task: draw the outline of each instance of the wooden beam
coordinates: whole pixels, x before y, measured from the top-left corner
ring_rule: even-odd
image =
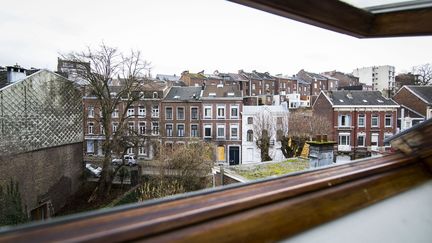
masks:
[[[341,33],[360,38],[392,37],[409,36],[432,35],[432,8],[424,8],[402,11],[373,14],[364,10],[357,8],[337,0],[320,0],[322,1],[306,0],[299,1],[293,0],[230,0],[230,1],[302,22]]]
[[[343,2],[336,0],[322,0],[318,1],[314,0],[241,0],[229,0],[237,3],[288,18],[319,27],[350,35],[357,37],[363,37],[368,34],[373,18],[372,14],[361,9],[356,8]]]

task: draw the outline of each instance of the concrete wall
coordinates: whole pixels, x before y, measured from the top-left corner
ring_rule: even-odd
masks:
[[[54,212],[58,211],[65,203],[68,197],[78,190],[83,178],[82,142],[73,144],[65,145],[12,155],[0,156],[0,184],[4,185],[12,179],[18,182],[23,204],[27,207],[28,212],[37,207],[41,204],[50,201]]]

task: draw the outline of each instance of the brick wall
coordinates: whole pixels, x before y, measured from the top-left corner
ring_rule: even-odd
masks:
[[[398,103],[398,104],[403,105],[416,111],[426,117],[427,104],[411,92],[409,91],[404,87],[392,98]]]
[[[74,144],[64,145],[56,147],[47,148],[30,152],[5,156],[0,156],[0,184],[4,185],[12,179],[18,182],[23,204],[25,204],[29,212],[43,203],[47,201],[51,201],[54,211],[58,211],[65,203],[68,197],[77,191],[82,181],[83,168],[82,149],[82,143],[76,143]]]

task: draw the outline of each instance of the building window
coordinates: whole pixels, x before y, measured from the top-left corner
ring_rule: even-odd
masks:
[[[233,118],[238,118],[239,116],[239,106],[231,106],[231,112],[230,117]]]
[[[128,122],[128,135],[133,135],[134,133],[134,129],[135,131],[134,126],[134,122]]]
[[[205,106],[204,109],[204,118],[212,119],[212,107],[210,106]]]
[[[94,107],[93,106],[89,106],[88,109],[88,118],[94,118]]]
[[[138,147],[138,155],[146,155],[146,150],[144,146],[140,147]]]
[[[225,125],[219,124],[217,126],[217,138],[225,138]]]
[[[253,131],[252,130],[248,130],[247,133],[247,140],[248,142],[252,142],[253,140]]]
[[[119,116],[119,110],[117,109],[115,109],[112,114],[112,118],[118,118]]]
[[[197,120],[199,115],[198,112],[198,108],[196,107],[192,107],[191,110],[191,119],[196,120]]]
[[[265,89],[268,90],[269,90],[270,86],[267,82],[265,85]]]
[[[93,134],[94,132],[94,123],[88,123],[88,134]]]
[[[173,135],[173,125],[171,124],[166,124],[166,136],[168,137],[172,137]]]
[[[87,153],[94,153],[94,141],[92,140],[88,140],[87,143]]]
[[[152,122],[152,134],[155,135],[159,135],[159,123],[157,122]]]
[[[339,115],[339,120],[338,118],[339,122],[339,127],[349,127],[350,125],[350,115]]]
[[[105,133],[104,127],[103,124],[100,124],[100,134],[104,135]]]
[[[133,148],[131,147],[127,149],[127,154],[134,154]]]
[[[191,127],[191,137],[197,137],[199,136],[198,129],[198,125],[194,124],[192,124]]]
[[[358,134],[357,139],[357,146],[360,147],[365,147],[365,136],[366,138],[365,134]]]
[[[365,127],[365,115],[363,114],[359,114],[358,117],[358,127]]]
[[[391,127],[392,125],[392,115],[390,114],[386,114],[385,117],[385,127]]]
[[[371,134],[371,146],[378,146],[379,136],[380,135],[376,133],[372,133],[374,134]]]
[[[350,145],[350,135],[348,134],[339,134],[339,145]]]
[[[146,123],[144,122],[140,122],[139,125],[139,134],[141,135],[145,135],[146,131]]]
[[[153,92],[153,98],[156,99],[158,98],[158,93],[157,92]]]
[[[225,118],[225,106],[222,106],[218,105],[217,108],[217,117],[218,119]]]
[[[153,105],[152,108],[152,117],[154,118],[158,118],[159,116],[159,106],[157,105]]]
[[[128,108],[127,112],[127,116],[130,117],[135,115],[135,109],[133,106],[132,108]]]
[[[185,128],[184,124],[178,124],[177,127],[177,136],[180,137],[184,137],[185,132]]]
[[[231,131],[230,132],[231,140],[238,140],[238,125],[231,125],[230,128]]]
[[[379,122],[379,118],[378,115],[374,114],[373,114],[371,118],[371,126],[374,127],[378,127]]]
[[[139,116],[144,117],[146,116],[146,110],[144,106],[140,106],[139,109]]]
[[[211,138],[212,136],[212,125],[210,124],[206,124],[208,125],[204,125],[204,137],[207,138]]]
[[[248,117],[247,120],[247,124],[253,124],[253,117]]]
[[[255,83],[252,84],[252,89],[255,90],[256,88]]]
[[[117,132],[118,127],[118,123],[112,123],[112,132],[115,133]]]
[[[168,120],[172,120],[173,118],[173,112],[172,107],[166,107],[165,110],[165,119]]]
[[[177,120],[184,120],[185,118],[185,116],[184,109],[185,111],[184,107],[177,107]]]

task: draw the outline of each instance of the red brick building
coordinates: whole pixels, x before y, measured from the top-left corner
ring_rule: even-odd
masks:
[[[383,141],[396,133],[397,115],[398,104],[392,100],[386,98],[378,91],[322,91],[313,105],[313,114],[323,116],[331,123],[333,130],[329,137],[338,143],[335,151],[339,155],[347,155],[353,158],[358,158],[368,156],[375,152],[382,152],[390,149],[390,144],[385,144]]]
[[[176,144],[184,144],[195,139],[202,139],[202,129],[201,122],[202,106],[201,95],[202,87],[172,87],[169,92],[161,103],[161,112],[160,116],[161,120],[161,137],[163,144],[171,147]]]
[[[109,129],[114,133],[119,127],[119,120],[124,111],[127,117],[125,124],[128,129],[135,130],[144,139],[143,146],[129,149],[128,153],[133,153],[143,159],[153,159],[153,149],[149,141],[159,139],[160,123],[160,112],[161,102],[170,89],[165,82],[154,82],[152,81],[145,84],[141,88],[143,97],[126,110],[126,104],[121,102],[111,115],[112,122]],[[84,151],[85,159],[88,160],[103,156],[102,151],[102,144],[105,138],[101,121],[101,116],[100,103],[98,99],[91,95],[83,97],[84,111],[84,130],[85,146]],[[113,85],[110,89],[112,93],[118,92],[121,88]]]
[[[207,85],[204,89],[201,97],[202,101],[202,136],[205,141],[211,142],[216,145],[216,160],[218,163],[231,164],[239,164],[241,160],[241,129],[242,125],[241,114],[243,105],[243,101],[241,92],[236,85],[229,86],[219,85],[215,86]]]

